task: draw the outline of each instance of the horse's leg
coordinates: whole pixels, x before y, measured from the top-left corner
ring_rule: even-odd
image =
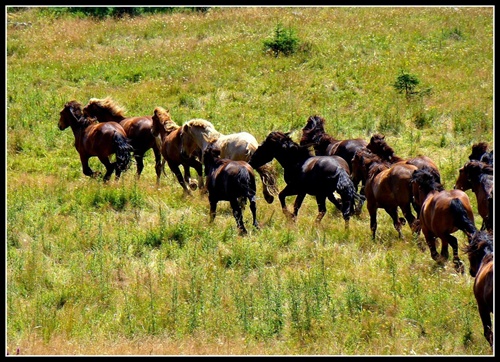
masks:
[[[317,195],[316,198],[318,209],[318,214],[315,220],[316,223],[320,223],[326,213],[327,209],[326,208],[326,195]],[[302,197],[301,204],[305,196],[305,194],[300,194],[297,196],[296,203],[300,196]],[[329,200],[331,201],[330,197],[329,195]],[[332,193],[332,197],[335,198],[333,195]]]
[[[214,220],[216,216],[216,212],[218,200],[213,198],[210,198],[209,196],[210,212],[210,222],[212,223]]]
[[[376,233],[377,227],[377,207],[369,203],[367,203],[367,209],[369,213],[370,217],[370,228],[372,232],[372,240],[375,240]]]
[[[436,249],[436,237],[433,233],[426,229],[422,229],[423,234],[430,251],[432,259],[440,263],[442,263],[440,259],[439,254]]]
[[[490,346],[493,346],[493,339],[492,324],[489,307],[487,307],[484,303],[484,301],[478,300],[477,301],[479,314],[483,325],[483,334],[487,341],[489,342]]]
[[[198,177],[198,187],[201,192],[202,193],[206,193],[207,191],[204,180],[203,173],[203,166],[196,158],[192,157],[191,157],[188,162],[189,166],[194,168],[197,173]]]
[[[169,167],[176,177],[183,189],[185,194],[191,195],[191,191],[188,187],[184,181],[183,176],[180,170],[179,165],[175,163],[168,160],[167,161]]]
[[[160,184],[160,177],[162,172],[163,166],[161,155],[161,153],[158,147],[154,145],[153,149],[155,160],[155,169],[157,178],[156,179],[156,185],[159,186]]]
[[[82,170],[84,174],[85,175],[91,177],[96,177],[101,173],[99,172],[95,172],[90,168],[89,163],[89,156],[81,154],[80,153],[80,158],[82,166]]]
[[[333,203],[338,210],[342,212],[342,202],[338,199],[337,199],[333,193],[329,195],[328,194],[328,199]]]
[[[106,172],[103,178],[104,182],[108,181],[115,170],[116,166],[116,163],[111,163],[109,160],[108,156],[98,156],[99,160],[104,164],[106,168]],[[119,177],[119,175],[117,171],[117,180]]]
[[[234,198],[230,200],[230,204],[233,211],[233,215],[236,221],[237,225],[238,228],[241,234],[247,234],[247,231],[244,225],[243,219],[243,215],[241,206],[239,202],[236,198]]]
[[[411,211],[411,205],[409,204],[401,207],[402,212],[404,217],[408,223],[413,233],[417,233],[418,227],[415,223],[416,219],[413,215]]]
[[[458,242],[456,238],[452,235],[447,235],[449,236],[441,237],[442,243],[442,247],[441,254],[444,258],[448,259],[449,255],[448,254],[448,243],[451,247],[453,252],[453,261],[455,268],[457,272],[464,273],[464,265],[462,261],[460,259],[458,253]],[[446,239],[446,241],[443,240]]]
[[[250,205],[250,209],[252,214],[253,222],[253,226],[258,229],[259,229],[259,227],[256,216],[256,204],[255,197],[250,197],[249,199]]]
[[[278,198],[279,198],[283,213],[289,218],[293,220],[294,220],[295,216],[287,209],[286,202],[286,197],[292,195],[296,194],[293,188],[288,185],[279,193]]]
[[[407,221],[403,218],[399,218],[398,215],[397,207],[393,207],[389,208],[385,208],[386,211],[390,216],[393,221],[394,228],[395,228],[398,233],[398,237],[401,239],[403,238],[402,231],[402,227],[406,222]]]
[[[137,166],[136,178],[139,179],[141,174],[144,167],[144,165],[143,161],[144,153],[137,153],[135,150],[134,154],[134,158],[136,162]]]
[[[294,220],[296,220],[298,213],[299,210],[301,206],[306,195],[306,193],[298,193],[294,203],[294,210],[293,214],[294,216]],[[323,216],[322,215],[321,218],[318,214],[317,221],[319,217],[319,222]],[[323,215],[326,211],[326,207],[325,206],[323,213]],[[324,201],[323,204],[324,206]]]

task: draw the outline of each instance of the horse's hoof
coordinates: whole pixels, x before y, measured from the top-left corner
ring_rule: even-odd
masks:
[[[454,260],[454,266],[456,271],[461,274],[464,274],[465,269],[464,266],[463,262],[460,260]]]
[[[191,189],[192,190],[196,190],[198,188],[198,184],[197,180],[190,180],[189,185],[189,186]]]

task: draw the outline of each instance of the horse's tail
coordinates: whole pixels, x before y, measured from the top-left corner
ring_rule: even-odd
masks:
[[[263,184],[263,194],[266,201],[270,204],[274,201],[274,196],[277,196],[279,192],[277,185],[277,176],[270,164],[266,164],[256,169],[260,176],[261,180]]]
[[[347,220],[359,210],[361,210],[362,204],[364,201],[364,196],[358,194],[355,189],[353,182],[348,173],[343,169],[339,167],[338,177],[336,191],[340,194],[342,202],[342,208],[343,218]],[[355,205],[356,201],[361,202],[357,208]]]
[[[465,232],[469,236],[474,234],[477,230],[477,229],[473,221],[469,217],[461,200],[457,198],[451,199],[450,211],[454,220],[454,223],[457,228]]]
[[[113,138],[113,142],[115,150],[117,168],[122,172],[126,171],[130,166],[132,158],[131,154],[134,150],[128,138],[117,132],[115,132]]]
[[[247,199],[251,201],[255,201],[256,190],[255,179],[253,173],[252,175],[250,170],[245,167],[240,167],[240,168],[236,177],[236,181],[239,189],[241,193],[239,197],[237,198],[240,205],[243,209],[246,206]]]

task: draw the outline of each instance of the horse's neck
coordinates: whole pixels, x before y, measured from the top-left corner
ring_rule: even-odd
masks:
[[[340,141],[335,139],[329,135],[325,133],[321,136],[319,143],[315,146],[315,152],[316,150],[317,154],[326,155],[328,154],[332,147]]]

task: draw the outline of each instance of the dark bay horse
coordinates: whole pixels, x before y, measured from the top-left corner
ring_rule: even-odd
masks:
[[[161,154],[186,194],[192,194],[191,190],[199,186],[201,190],[204,188],[203,173],[203,166],[194,153],[194,150],[188,153],[183,153],[181,134],[181,126],[177,125],[171,118],[169,111],[161,107],[156,107],[153,114],[151,132],[154,137],[160,137],[161,143],[160,149]],[[190,167],[194,168],[198,175],[198,186],[190,179]],[[182,164],[184,171],[184,178],[179,168]],[[164,169],[164,163],[163,161],[160,168]]]
[[[367,149],[376,154],[383,160],[390,162],[392,164],[399,162],[404,162],[415,166],[420,169],[426,167],[430,169],[438,183],[441,183],[441,178],[440,173],[437,166],[433,160],[427,156],[421,155],[407,159],[405,159],[396,155],[393,148],[386,143],[385,136],[379,133],[375,133],[370,139],[370,141],[367,146]]]
[[[59,129],[63,130],[71,126],[75,139],[74,145],[80,156],[83,173],[87,176],[96,177],[101,173],[92,171],[89,165],[89,157],[97,156],[106,168],[106,172],[103,178],[107,182],[115,171],[116,180],[120,177],[121,173],[128,169],[131,161],[131,153],[133,149],[122,126],[115,122],[103,123],[99,123],[94,119],[90,119],[83,116],[81,107],[83,106],[78,102],[73,100],[64,105],[64,107],[60,112],[60,118],[58,124]],[[109,158],[114,153],[116,157],[116,162],[111,163]]]
[[[290,138],[288,133],[272,131],[259,146],[248,163],[255,169],[271,161],[275,158],[284,169],[284,178],[287,185],[278,195],[284,215],[296,220],[298,212],[306,194],[315,196],[318,207],[316,222],[320,222],[326,213],[326,202],[327,198],[341,211],[347,228],[350,217],[355,214],[357,209],[361,209],[364,198],[357,193],[348,173],[335,159],[329,156],[312,156],[308,148],[300,146]],[[286,196],[297,195],[294,205],[294,213],[289,212],[286,205]],[[334,191],[341,195],[341,202],[334,197]]]
[[[182,127],[182,135],[184,148],[191,148],[195,145],[197,150],[203,154],[208,145],[212,143],[221,151],[221,158],[248,161],[259,145],[255,137],[247,132],[240,132],[225,135],[216,130],[214,126],[211,122],[200,118],[196,118],[185,122]],[[263,186],[263,196],[267,203],[271,204],[274,200],[274,195],[277,195],[278,191],[276,184],[276,175],[270,164],[265,164],[255,169],[260,176]]]
[[[479,215],[482,217],[483,221],[481,229],[493,231],[493,189],[494,185],[493,174],[493,166],[481,161],[473,160],[467,162],[464,166],[459,169],[459,175],[454,185],[454,189],[459,189],[464,191],[468,190],[472,190],[476,197],[478,210]]]
[[[356,150],[362,147],[366,147],[368,143],[364,140],[360,138],[342,140],[338,140],[326,133],[324,127],[325,120],[322,116],[314,115],[308,118],[305,125],[302,129],[302,136],[300,140],[300,146],[314,146],[315,155],[320,156],[337,155],[343,158],[348,163],[350,171],[352,169],[352,159]]]
[[[248,199],[253,219],[253,227],[259,228],[256,217],[256,185],[254,171],[252,167],[245,161],[220,158],[220,150],[211,144],[205,149],[203,157],[207,181],[208,198],[210,205],[210,223],[215,219],[217,204],[220,201],[229,201],[240,234],[247,234],[243,219],[243,210]]]
[[[487,163],[488,164],[493,165],[493,150],[489,150],[489,146],[487,142],[479,142],[472,145],[471,153],[468,157],[470,161],[475,160],[476,160]]]
[[[158,141],[152,134],[151,129],[153,125],[151,116],[143,116],[131,117],[125,116],[125,112],[123,108],[118,105],[110,96],[103,99],[91,98],[88,103],[83,109],[84,116],[95,117],[100,122],[107,122],[112,121],[120,123],[124,129],[134,149],[134,156],[137,166],[137,177],[140,177],[144,167],[143,158],[147,150],[152,149],[155,159],[156,183],[159,185],[162,167],[161,162],[161,155]]]
[[[458,255],[458,243],[456,238],[451,234],[461,229],[469,239],[476,231],[473,213],[468,195],[464,191],[456,189],[450,190],[445,190],[443,186],[435,180],[434,175],[426,169],[418,169],[412,173],[411,181],[413,194],[415,201],[420,207],[420,215],[419,219],[420,227],[430,251],[432,258],[441,264],[449,258],[448,245],[451,245],[453,252],[453,260],[457,271],[463,273],[463,264]],[[442,243],[440,256],[436,249],[436,238],[440,238]]]
[[[464,247],[464,250],[467,254],[469,259],[470,267],[469,271],[471,276],[475,278],[473,290],[483,327],[483,335],[492,347],[493,345],[493,336],[491,315],[493,312],[493,306],[494,264],[493,237],[491,233],[486,231],[476,231],[469,240],[469,244]]]
[[[419,208],[414,202],[410,181],[413,171],[417,169],[416,166],[404,163],[391,164],[365,148],[356,151],[352,164],[353,170],[352,175],[354,179],[362,178],[367,181],[364,187],[367,207],[370,217],[370,228],[372,232],[372,239],[375,239],[377,226],[377,209],[383,208],[392,219],[394,227],[398,233],[399,238],[402,238],[401,228],[407,221],[413,233],[418,233],[418,229],[416,221],[416,217],[412,214],[411,207],[418,213]],[[404,218],[398,218],[398,207],[402,211]]]

